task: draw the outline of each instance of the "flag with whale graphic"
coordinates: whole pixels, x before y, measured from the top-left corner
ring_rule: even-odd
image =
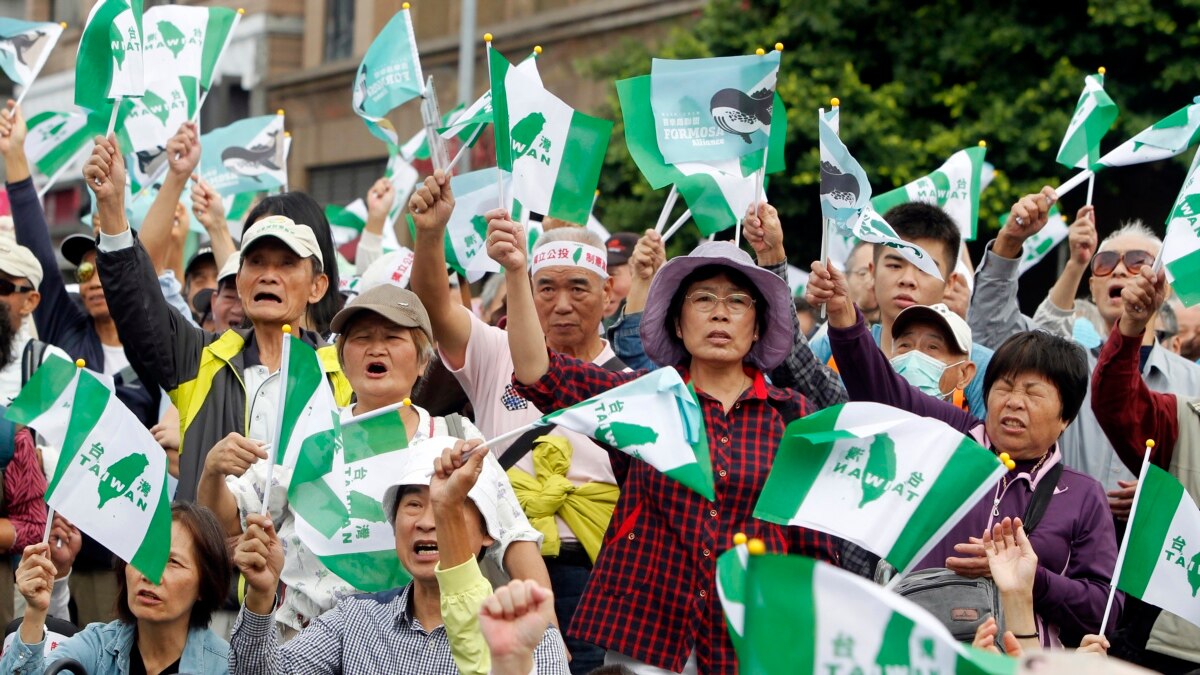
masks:
[[[942,422],[876,403],[852,402],[827,408],[788,425],[753,516],[778,524],[807,527],[846,539],[880,555],[904,574],[938,542],[1006,471],[995,454]]]
[[[653,59],[650,78],[650,99],[658,145],[667,164],[735,159],[766,148],[773,118],[776,82],[781,52],[772,51],[766,54],[683,60]]]
[[[0,67],[15,85],[28,88],[41,70],[62,33],[65,24],[50,22],[32,22],[9,18],[0,18]]]
[[[1176,615],[1200,627],[1200,509],[1175,477],[1153,464],[1147,464],[1143,469],[1137,490],[1136,505],[1129,524],[1114,575],[1114,583],[1119,590]]]
[[[116,398],[111,380],[52,354],[45,360],[11,404],[5,416],[13,422],[33,427],[61,452],[45,495],[46,502],[79,528],[157,584],[161,578],[170,550],[171,519],[166,457],[158,443],[130,410]]]
[[[286,185],[287,177],[283,114],[247,118],[205,134],[201,138],[201,144],[204,149],[199,168],[199,176],[224,197],[240,193],[267,190]]]
[[[557,425],[602,441],[635,458],[639,459],[711,501],[714,497],[714,486],[708,441],[702,412],[692,386],[684,383],[675,368],[661,368],[573,406],[543,416],[536,424]]]
[[[903,240],[872,206],[870,184],[865,172],[839,137],[840,108],[836,107],[826,113],[818,113],[820,157],[820,197],[823,217],[837,224],[839,232],[851,234],[857,239],[890,247],[920,270],[940,280],[943,276],[932,257],[918,245]]]

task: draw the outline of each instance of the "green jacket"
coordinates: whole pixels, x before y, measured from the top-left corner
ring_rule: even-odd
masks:
[[[179,483],[175,499],[194,501],[205,458],[213,446],[231,432],[247,434],[247,395],[243,375],[245,367],[259,364],[253,329],[229,330],[219,335],[194,327],[163,299],[153,265],[140,243],[135,241],[132,247],[98,254],[98,265],[109,308],[129,356],[137,368],[166,391],[180,412],[181,434]],[[348,405],[353,391],[340,366],[335,347],[326,344],[317,333],[302,330],[299,337],[317,350],[339,405]]]

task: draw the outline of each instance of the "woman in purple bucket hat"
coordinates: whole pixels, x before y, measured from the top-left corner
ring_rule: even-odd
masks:
[[[588,585],[567,631],[607,649],[606,663],[623,665],[636,672],[737,673],[737,660],[726,630],[715,582],[717,557],[731,546],[736,532],[763,540],[767,551],[793,553],[836,563],[836,540],[819,532],[773,525],[753,518],[753,510],[787,423],[812,411],[810,403],[797,391],[772,387],[763,376],[787,357],[793,342],[792,300],[787,284],[754,264],[747,253],[728,242],[708,242],[662,266],[651,285],[640,332],[647,355],[657,363],[674,368],[695,390],[705,422],[716,495],[711,501],[638,460],[617,451],[609,455],[622,492]],[[509,291],[508,335],[514,362],[515,390],[543,411],[568,407],[633,379],[646,372],[615,372],[547,350],[534,306],[523,233],[503,210],[489,212],[488,254],[504,267]],[[583,251],[578,255],[557,256],[560,265],[569,267],[571,259],[594,259],[603,252]]]

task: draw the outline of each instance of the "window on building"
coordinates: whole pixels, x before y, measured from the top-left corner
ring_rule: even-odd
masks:
[[[241,87],[240,78],[226,76],[220,83],[214,85],[208,94],[200,113],[201,130],[210,130],[225,126],[250,116],[250,92]]]
[[[355,0],[326,0],[324,35],[324,61],[328,62],[348,58],[353,55],[353,37],[355,10]]]
[[[387,163],[385,159],[311,168],[308,172],[308,193],[320,204],[335,204],[344,205],[358,198],[364,198],[367,192],[377,179],[384,175]]]

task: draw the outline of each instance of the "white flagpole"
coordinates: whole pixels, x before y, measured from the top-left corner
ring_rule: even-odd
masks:
[[[676,184],[675,186],[673,183],[660,213],[655,228],[655,232],[662,233],[670,214],[676,203],[679,195]]]
[[[75,162],[78,158],[87,153],[90,149],[85,145],[79,152],[68,161],[63,164],[48,180],[46,184],[38,192],[39,201],[41,201],[51,188],[66,172]]]
[[[446,169],[446,173],[453,171],[463,157],[466,156],[467,152],[482,133],[486,125],[480,124],[478,128],[468,141],[464,142],[454,157],[449,163]]]
[[[47,506],[47,518],[42,539],[42,544],[48,544],[50,535],[55,512],[54,508]],[[61,548],[61,541],[59,541],[59,545]]]
[[[691,218],[692,214],[690,209],[684,212],[667,230],[662,236],[662,243],[665,245],[668,240]]]
[[[493,445],[507,441],[518,437],[527,431],[537,426],[544,424],[541,418],[537,420],[490,439],[486,440],[478,447],[485,448],[491,448]],[[464,454],[464,459],[469,456]]]
[[[273,441],[268,451],[267,466],[260,515],[267,515],[269,511],[270,492],[272,485],[274,469],[279,458],[277,453],[286,451],[281,442],[282,430],[288,380],[288,363],[291,346],[291,327],[285,324],[283,328],[283,338],[279,376],[279,384],[280,388],[276,408],[276,426]]]
[[[123,99],[123,96],[118,96],[113,99],[113,109],[110,118],[105,136],[106,139],[113,134],[116,125],[119,109]]]
[[[1066,182],[1059,186],[1055,191],[1056,197],[1056,201],[1072,190],[1084,181],[1094,174],[1089,168],[1078,173]]]
[[[1138,474],[1138,484],[1133,500],[1125,531],[1123,535],[1115,567],[1110,584],[1110,588],[1099,632],[1100,635],[1104,635],[1110,615],[1116,591],[1116,581],[1120,578],[1126,554],[1130,536],[1130,528],[1133,526],[1142,490],[1142,481],[1149,465],[1151,452],[1155,444],[1153,440],[1147,440],[1143,461]]]
[[[1093,174],[1088,177],[1087,195],[1086,200],[1086,205],[1093,205],[1093,195],[1094,191],[1095,175]]]

